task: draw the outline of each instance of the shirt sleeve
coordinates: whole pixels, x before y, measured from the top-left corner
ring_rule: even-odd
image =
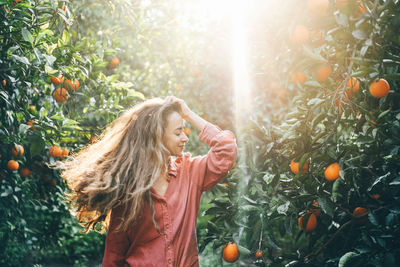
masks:
[[[122,206],[117,208],[113,209],[111,213],[110,223],[108,231],[106,238],[104,256],[103,258],[102,267],[115,267],[119,266],[123,267],[125,263],[125,255],[130,245],[130,243],[127,232],[121,231],[117,231],[116,229],[121,221]]]
[[[208,122],[200,134],[198,138],[210,146],[209,152],[204,156],[193,161],[194,169],[205,168],[205,171],[201,170],[195,171],[199,174],[204,174],[199,176],[199,186],[201,186],[201,191],[206,191],[210,189],[226,176],[228,172],[232,167],[236,160],[237,156],[237,146],[235,137],[231,131],[223,130]]]

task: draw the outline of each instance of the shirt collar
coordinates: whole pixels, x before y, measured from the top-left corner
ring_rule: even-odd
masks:
[[[176,177],[177,175],[177,169],[175,161],[171,159],[169,163],[168,170],[168,174],[169,176],[173,176]],[[179,158],[175,159],[178,161]]]

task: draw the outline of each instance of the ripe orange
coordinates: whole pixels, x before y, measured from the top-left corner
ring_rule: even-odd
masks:
[[[65,79],[65,87],[67,90],[76,91],[79,87],[79,81],[78,79],[74,79],[73,81],[67,79],[66,81]]]
[[[352,77],[350,78],[349,78],[346,84],[346,87],[352,89],[353,92],[356,93],[358,92],[360,84],[357,78],[353,77]]]
[[[357,218],[357,223],[361,224],[362,223],[366,222],[368,219],[368,217],[366,216],[364,217],[363,216],[367,214],[368,214],[368,210],[366,208],[362,207],[356,207],[353,212],[353,215],[356,217],[362,217],[364,218],[358,219]]]
[[[324,174],[327,181],[333,181],[340,177],[339,173],[341,169],[338,163],[336,162],[335,162],[326,167]]]
[[[332,69],[330,65],[326,65],[322,67],[317,70],[318,81],[322,82],[326,80],[330,75],[332,71]]]
[[[316,217],[320,216],[321,212],[321,208],[320,210],[319,205],[317,201],[315,200],[314,199],[312,206],[316,208],[311,208],[310,210]]]
[[[384,79],[379,79],[372,82],[369,88],[371,95],[376,98],[380,98],[384,97],[389,93],[390,87],[389,83]]]
[[[113,68],[117,67],[120,63],[120,62],[119,58],[115,57],[110,60],[112,61],[110,61],[108,66],[109,68]]]
[[[31,173],[29,169],[27,168],[22,168],[20,171],[20,173],[22,177],[26,177],[30,176],[30,172]]]
[[[295,162],[293,159],[290,164],[290,168],[293,173],[296,174],[299,172],[299,162]],[[307,173],[309,165],[308,161],[306,161],[303,166],[303,174]]]
[[[371,197],[377,200],[381,197],[380,194],[372,194]]]
[[[13,160],[9,160],[7,164],[7,168],[12,171],[18,170],[19,168],[19,163],[17,161]]]
[[[52,83],[57,85],[61,84],[64,80],[64,78],[60,73],[60,75],[56,77],[52,76],[51,75],[50,79]]]
[[[54,97],[55,99],[58,103],[62,103],[66,102],[69,97],[67,90],[64,88],[59,88],[55,90]]]
[[[222,185],[226,187],[230,186],[229,185],[229,184],[225,182],[223,183],[219,183]]]
[[[7,80],[3,79],[2,83],[5,88],[6,85],[6,81]]]
[[[66,9],[65,4],[64,3],[61,8],[65,13]]]
[[[261,250],[257,250],[255,254],[256,258],[258,259],[262,257],[262,251]]]
[[[304,230],[303,220],[305,215],[300,216],[298,219],[298,223],[301,229],[305,231],[306,232],[310,232],[314,230],[316,228],[317,224],[317,220],[316,216],[312,213],[308,215],[310,216],[309,217],[307,223]]]
[[[69,152],[70,151],[66,148],[63,148],[61,152],[61,158],[66,158],[68,156]]]
[[[234,243],[229,242],[228,244],[224,246],[222,258],[227,262],[232,263],[236,261],[239,258],[240,254],[237,245]]]
[[[290,38],[291,42],[296,45],[301,45],[307,42],[309,38],[309,30],[303,25],[296,25],[294,29]]]
[[[184,131],[185,135],[188,136],[189,136],[191,132],[190,128],[185,128]]]
[[[368,13],[368,11],[364,3],[360,1],[358,1],[359,3],[359,11],[362,13]]]
[[[320,17],[324,16],[328,8],[329,4],[329,0],[308,0],[307,3],[308,12],[311,17]]]
[[[33,129],[40,130],[40,127],[38,126],[34,127],[34,124],[38,123],[37,122],[32,120],[30,121],[29,121],[26,123],[30,126],[30,130],[35,130]]]
[[[51,146],[49,150],[49,155],[53,157],[61,157],[63,152],[62,151],[60,148],[61,147],[55,146]]]
[[[293,83],[297,84],[298,81],[300,84],[304,84],[304,83],[306,80],[306,76],[304,72],[297,72],[293,74],[292,79]]]
[[[24,150],[23,146],[17,144],[17,146],[16,144],[12,150],[12,154],[16,157],[19,157],[23,155],[24,154]]]

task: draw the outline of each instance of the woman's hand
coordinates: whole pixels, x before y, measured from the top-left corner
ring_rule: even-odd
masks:
[[[201,131],[205,126],[208,122],[206,121],[191,110],[183,100],[173,96],[169,96],[167,97],[166,97],[165,101],[170,102],[178,102],[180,105],[181,111],[181,115],[183,119],[191,123],[192,124]]]
[[[193,113],[184,101],[184,100],[178,98],[173,96],[169,96],[164,100],[167,102],[178,102],[180,106],[181,111],[181,115],[184,120],[189,120],[190,115]]]

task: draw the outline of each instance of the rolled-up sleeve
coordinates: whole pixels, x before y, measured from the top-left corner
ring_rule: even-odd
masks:
[[[114,208],[111,213],[110,223],[106,239],[104,255],[102,265],[104,267],[111,267],[124,266],[125,262],[125,257],[126,253],[130,246],[130,242],[127,233],[123,231],[117,231],[116,229],[121,221],[120,215],[122,210],[121,208]]]
[[[231,131],[218,129],[218,127],[208,122],[200,134],[198,138],[210,146],[209,152],[204,156],[198,159],[198,162],[194,161],[195,168],[202,168],[203,163],[205,166],[205,172],[200,171],[197,173],[205,173],[198,178],[200,179],[199,184],[201,187],[202,191],[206,191],[210,189],[227,175],[228,171],[231,169],[235,162],[237,157],[237,148],[235,136]]]

